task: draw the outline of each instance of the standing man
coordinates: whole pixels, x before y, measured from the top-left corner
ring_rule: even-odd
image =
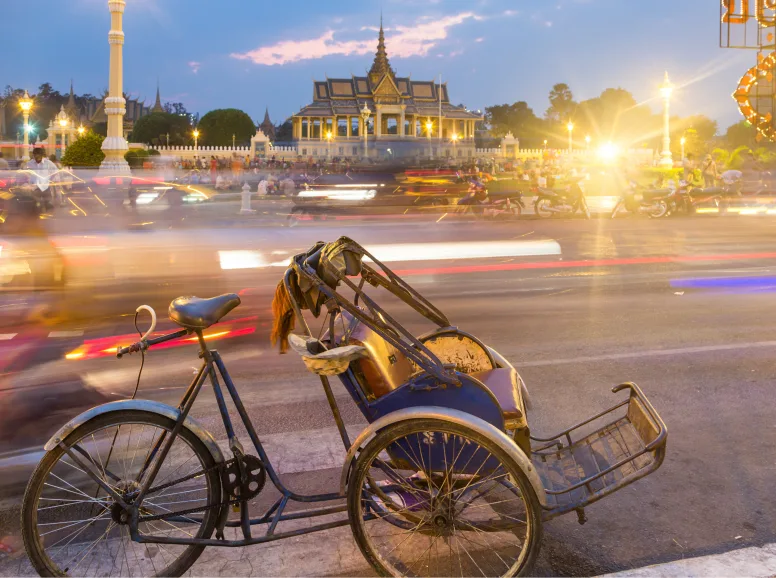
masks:
[[[33,150],[33,158],[27,163],[26,167],[31,173],[31,183],[39,190],[43,205],[47,208],[51,208],[53,200],[50,189],[52,177],[58,172],[57,166],[45,156],[45,150],[41,147],[35,147]]]
[[[683,180],[689,183],[693,180],[693,175],[695,166],[692,153],[687,153],[685,158],[683,162]]]
[[[702,174],[704,181],[704,187],[709,188],[715,186],[718,177],[716,164],[711,154],[707,154],[702,165]]]

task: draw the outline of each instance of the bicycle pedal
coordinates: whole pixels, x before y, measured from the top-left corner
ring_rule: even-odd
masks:
[[[238,503],[234,504],[232,504],[232,511],[235,513],[239,513],[240,511],[240,504]]]

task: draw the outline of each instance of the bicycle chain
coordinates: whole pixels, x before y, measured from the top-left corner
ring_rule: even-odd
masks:
[[[239,504],[246,501],[251,498],[242,499],[238,498],[232,500],[228,500],[217,503],[185,510],[170,512],[148,516],[142,516],[138,519],[138,523],[158,520],[166,518],[200,512],[219,507]],[[236,457],[211,467],[170,482],[156,486],[148,490],[147,494],[151,494],[196,477],[207,474],[214,470],[225,470],[237,461]]]

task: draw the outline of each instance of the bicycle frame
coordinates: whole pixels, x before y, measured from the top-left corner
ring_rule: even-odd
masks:
[[[170,434],[162,434],[149,452],[137,478],[143,480],[138,494],[132,503],[128,504],[77,455],[78,448],[66,447],[63,440],[59,444],[68,456],[130,513],[129,528],[132,540],[141,543],[150,543],[239,547],[325,530],[350,524],[347,518],[285,532],[276,532],[277,524],[285,521],[347,512],[347,505],[339,504],[285,514],[284,511],[289,502],[312,503],[340,500],[345,497],[339,493],[304,495],[293,492],[282,483],[263,446],[218,350],[208,348],[201,330],[195,330],[203,363],[179,402],[178,408],[180,413]],[[216,538],[175,538],[159,536],[145,536],[138,531],[138,524],[144,521],[139,511],[144,498],[151,488],[161,465],[169,452],[206,380],[210,380],[231,449],[235,456],[243,454],[242,446],[236,436],[218,375],[222,378],[242,422],[246,429],[257,454],[274,486],[280,491],[281,496],[262,516],[250,518],[249,500],[240,502],[240,521],[227,521],[229,504],[222,504],[216,527]],[[321,375],[321,381],[346,450],[350,448],[350,442],[337,404],[327,378]],[[170,334],[147,340],[149,346],[179,338],[193,332],[183,329]],[[242,527],[243,540],[220,539],[224,527]],[[172,512],[164,519],[180,522],[201,522],[202,518],[176,514]],[[266,534],[252,537],[251,527],[259,524],[269,524]],[[109,470],[106,462],[105,472],[108,477],[115,477]],[[231,497],[222,495],[222,499],[228,501]]]

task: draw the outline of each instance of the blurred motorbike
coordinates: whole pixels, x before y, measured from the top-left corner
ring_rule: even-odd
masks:
[[[730,196],[731,193],[723,187],[716,187],[700,188],[686,181],[680,181],[679,185],[676,190],[670,193],[667,198],[670,214],[676,214],[683,212],[688,215],[694,215],[698,207],[705,204],[711,204],[718,208],[722,207],[723,210],[726,206],[725,197]]]
[[[468,214],[489,219],[512,219],[520,217],[524,204],[522,200],[522,194],[518,192],[514,195],[497,198],[492,197],[485,186],[477,181],[471,181],[468,194],[457,201],[459,214]]]
[[[554,190],[541,188],[537,189],[538,197],[534,205],[536,215],[541,218],[547,218],[558,215],[573,215],[578,211],[583,213],[586,219],[590,219],[590,213],[580,179],[576,181],[569,186],[562,192],[558,192]]]
[[[659,218],[668,214],[669,210],[669,199],[672,192],[670,189],[648,189],[632,181],[629,187],[622,193],[611,213],[611,218],[614,219],[619,212],[623,209],[629,213],[646,215],[652,218]]]

